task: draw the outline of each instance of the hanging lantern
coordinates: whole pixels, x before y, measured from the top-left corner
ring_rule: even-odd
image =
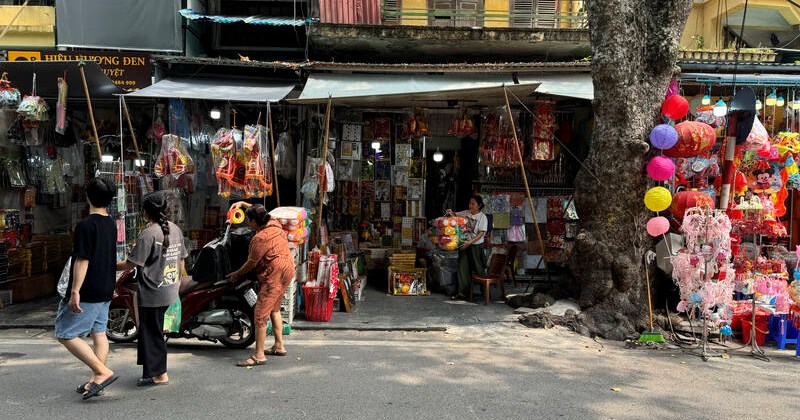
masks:
[[[678,134],[674,127],[668,124],[661,124],[656,126],[651,130],[650,137],[650,141],[653,147],[660,149],[668,149],[674,146],[678,140]]]
[[[775,93],[776,92],[774,92],[767,96],[766,101],[766,105],[769,106],[775,106],[777,102],[777,97]]]
[[[674,158],[685,158],[697,156],[711,149],[716,141],[716,135],[713,127],[705,123],[694,121],[685,121],[678,124],[674,127],[678,134],[678,140],[675,146],[664,151],[664,155]]]
[[[662,235],[669,231],[670,227],[670,223],[668,219],[662,216],[658,216],[653,218],[652,218],[647,222],[646,227],[648,234],[654,237],[657,237]]]
[[[762,109],[763,107],[763,105],[761,101],[760,100],[756,100],[755,108],[757,111]]]
[[[645,204],[648,209],[654,212],[658,212],[668,209],[672,201],[671,193],[665,187],[652,187],[646,193],[644,199]]]
[[[779,96],[776,101],[775,105],[779,107],[780,107],[784,106],[785,102],[785,98],[784,100],[783,96]]]
[[[701,101],[701,104],[704,105],[710,105],[711,101],[711,99],[709,95],[704,95]]]
[[[687,115],[689,108],[689,102],[682,95],[672,95],[665,99],[662,104],[661,113],[668,118],[672,120],[679,120],[683,118]]]
[[[713,111],[712,111],[714,116],[719,117],[723,117],[727,115],[728,109],[728,108],[725,102],[721,99],[714,105]]]
[[[672,177],[675,171],[675,166],[671,159],[661,156],[656,156],[650,160],[646,167],[646,171],[651,178],[657,181],[664,181]]]
[[[682,220],[687,209],[694,207],[709,207],[713,209],[715,206],[714,201],[707,195],[697,190],[686,190],[676,193],[669,208],[670,213],[678,220]]]

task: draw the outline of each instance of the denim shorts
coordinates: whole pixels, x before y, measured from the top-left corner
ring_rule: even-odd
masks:
[[[107,327],[110,301],[102,302],[80,302],[82,313],[74,313],[69,307],[66,298],[59,301],[55,322],[55,336],[59,339],[69,339],[88,336],[91,333],[102,333],[106,331]]]

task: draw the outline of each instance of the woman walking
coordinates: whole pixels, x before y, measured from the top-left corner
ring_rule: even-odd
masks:
[[[294,261],[291,255],[286,234],[279,222],[271,218],[263,205],[254,205],[244,202],[237,202],[230,209],[246,208],[245,214],[249,225],[257,232],[251,241],[247,262],[237,270],[228,275],[228,279],[233,282],[246,273],[254,271],[260,283],[260,287],[254,311],[256,341],[255,352],[248,358],[236,365],[243,367],[262,365],[266,363],[266,355],[285,356],[287,352],[284,345],[282,335],[283,325],[280,310],[281,302],[285,292],[295,275]],[[266,352],[265,347],[268,317],[271,321],[275,344]]]
[[[141,274],[137,276],[139,283],[139,332],[137,352],[137,364],[142,366],[143,372],[136,386],[164,385],[170,383],[167,371],[167,349],[163,334],[164,316],[168,307],[177,300],[181,276],[184,269],[184,260],[188,255],[183,242],[183,235],[181,229],[173,223],[168,221],[166,216],[167,204],[163,192],[148,193],[143,199],[142,207],[149,222],[148,227],[141,232],[131,253],[127,260],[118,264],[117,270],[123,270],[136,266]]]

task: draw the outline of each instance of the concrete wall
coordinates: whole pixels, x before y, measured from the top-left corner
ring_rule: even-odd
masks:
[[[0,47],[10,48],[17,47],[55,47],[55,8],[48,6],[28,6],[24,8],[0,42]],[[0,28],[4,28],[9,25],[23,6],[0,6]]]

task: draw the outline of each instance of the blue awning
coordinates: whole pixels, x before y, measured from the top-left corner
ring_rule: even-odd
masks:
[[[297,19],[274,17],[252,16],[233,16],[211,15],[207,15],[196,12],[190,8],[178,10],[184,18],[191,20],[209,20],[215,23],[225,24],[232,23],[241,23],[257,25],[284,26],[302,26],[313,19]]]

